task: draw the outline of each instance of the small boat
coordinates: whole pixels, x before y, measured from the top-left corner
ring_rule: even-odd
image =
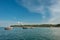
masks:
[[[5,30],[12,30],[14,28],[12,27],[5,27]]]
[[[23,27],[23,29],[28,29],[25,27]]]

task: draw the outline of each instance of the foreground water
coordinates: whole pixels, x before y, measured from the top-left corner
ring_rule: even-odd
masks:
[[[27,29],[18,28],[14,28],[11,30],[4,30],[4,27],[0,27],[0,40],[60,40],[60,28],[39,28]]]

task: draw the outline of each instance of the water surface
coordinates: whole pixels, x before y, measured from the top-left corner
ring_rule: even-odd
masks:
[[[60,28],[58,31],[58,27],[57,29],[53,28],[38,28],[28,29],[24,29],[16,27],[11,30],[4,30],[4,27],[0,27],[0,40],[59,40],[60,38],[60,33],[59,35],[60,31],[59,32]],[[57,35],[57,33],[58,33],[58,34]]]

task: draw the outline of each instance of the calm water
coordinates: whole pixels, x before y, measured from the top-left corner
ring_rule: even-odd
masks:
[[[14,28],[11,30],[4,30],[4,27],[0,27],[0,40],[60,40],[60,28],[39,28],[27,29],[18,28]]]

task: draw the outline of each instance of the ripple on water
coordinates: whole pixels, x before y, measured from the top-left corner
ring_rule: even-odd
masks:
[[[38,28],[28,29],[16,28],[12,29],[14,30],[8,30],[10,31],[5,30],[2,28],[0,28],[0,39],[3,40],[52,40],[52,36],[51,33],[52,35],[52,30],[49,28]]]

